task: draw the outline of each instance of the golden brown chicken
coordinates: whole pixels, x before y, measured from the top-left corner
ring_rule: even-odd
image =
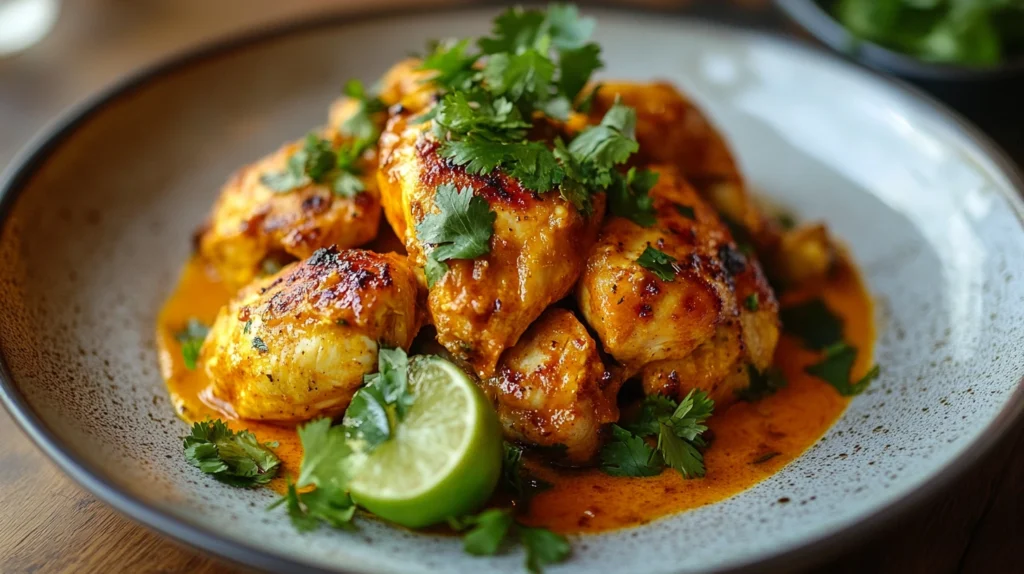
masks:
[[[573,463],[583,463],[593,458],[601,444],[601,430],[604,425],[618,420],[619,414],[616,401],[620,384],[604,367],[597,345],[581,322],[567,309],[549,308],[502,357],[495,375],[482,384],[495,406],[507,437],[511,440],[549,447],[564,445],[566,458]]]
[[[590,112],[590,120],[596,123],[617,100],[637,110],[636,136],[641,148],[632,160],[638,165],[659,164],[675,166],[712,206],[744,236],[735,239],[749,239],[774,277],[784,282],[796,284],[819,280],[830,270],[836,258],[836,251],[823,226],[811,225],[794,230],[785,230],[764,212],[748,191],[733,155],[723,137],[700,109],[673,86],[663,82],[645,83],[609,82],[602,84]]]
[[[770,365],[779,334],[778,304],[756,260],[740,252],[727,229],[715,212],[673,167],[656,168],[661,177],[650,193],[657,213],[657,223],[647,229],[625,218],[609,217],[592,251],[577,290],[577,299],[583,316],[598,335],[606,351],[625,366],[627,375],[640,374],[647,393],[662,393],[682,398],[691,389],[703,389],[719,404],[731,402],[737,390],[749,384],[748,365],[762,371]],[[649,246],[672,258],[655,265],[666,276],[660,276],[637,261]]]
[[[460,189],[470,187],[475,195],[485,199],[496,216],[488,253],[473,260],[448,260],[449,271],[428,290],[427,310],[438,334],[438,341],[457,359],[467,365],[482,379],[492,375],[501,352],[515,344],[526,329],[550,304],[569,294],[578,278],[604,212],[604,195],[595,196],[592,215],[586,216],[556,193],[537,194],[522,187],[519,182],[498,171],[485,176],[471,175],[440,157],[429,123],[410,123],[411,113],[403,109],[391,117],[380,141],[379,183],[388,221],[405,244],[412,262],[422,268],[426,263],[426,245],[417,237],[416,226],[437,209],[435,201],[438,185],[449,184]]]
[[[380,346],[408,349],[421,325],[417,309],[418,283],[413,270],[404,256],[357,250],[339,250],[332,248],[319,250],[306,261],[289,265],[274,276],[259,280],[239,292],[220,312],[201,350],[201,358],[212,384],[212,396],[239,417],[284,423],[304,421],[319,416],[335,416],[342,413],[363,381],[363,375],[375,371]]]
[[[287,144],[272,154],[238,171],[223,188],[206,225],[198,235],[198,249],[201,256],[213,265],[225,283],[234,290],[281,264],[311,256],[319,248],[335,245],[341,248],[357,247],[373,239],[377,234],[380,212],[380,202],[376,179],[376,153],[371,147],[357,161],[363,190],[353,194],[338,194],[329,182],[319,183],[310,182],[286,191],[272,189],[266,182],[266,177],[286,172],[290,158],[304,148],[304,139]],[[321,136],[336,148],[351,141],[333,129],[326,129]],[[350,105],[345,113],[354,113]]]

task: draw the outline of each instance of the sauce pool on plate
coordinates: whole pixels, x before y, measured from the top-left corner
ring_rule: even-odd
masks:
[[[523,520],[534,525],[542,525],[562,533],[594,532],[639,525],[658,518],[719,501],[750,487],[773,474],[814,444],[844,411],[849,401],[825,382],[805,373],[804,368],[820,359],[820,355],[803,349],[798,340],[784,334],[775,353],[775,365],[785,376],[789,384],[775,394],[753,403],[739,401],[713,416],[708,424],[714,440],[705,454],[706,477],[687,480],[669,468],[657,477],[639,478],[612,477],[595,468],[582,470],[556,469],[531,462],[535,474],[554,485],[536,496]],[[178,284],[159,316],[157,334],[161,369],[177,415],[189,422],[225,417],[203,393],[209,384],[201,366],[193,371],[186,368],[176,335],[191,317],[210,325],[231,294],[198,259],[188,262]],[[845,340],[860,350],[852,375],[858,378],[872,365],[874,333],[872,302],[857,271],[846,259],[834,271],[827,282],[808,291],[784,293],[781,297],[782,307],[813,297],[821,297],[843,321]],[[297,475],[303,453],[295,429],[256,422],[227,420],[234,429],[249,429],[263,442],[279,442],[275,451],[282,460],[282,470],[270,486],[281,493],[285,487],[284,477]]]

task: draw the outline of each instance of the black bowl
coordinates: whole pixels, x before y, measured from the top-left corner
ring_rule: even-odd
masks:
[[[816,0],[775,0],[780,9],[817,40],[849,58],[871,68],[910,82],[932,93],[972,119],[1019,158],[1024,157],[1024,130],[1019,129],[1024,120],[1020,104],[1024,99],[1024,54],[1019,54],[999,65],[990,67],[977,67],[927,62],[857,37],[850,32]]]

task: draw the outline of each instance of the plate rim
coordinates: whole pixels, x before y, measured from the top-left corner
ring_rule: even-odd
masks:
[[[192,66],[291,36],[322,29],[385,19],[393,15],[414,16],[441,11],[452,13],[495,9],[505,4],[494,0],[467,4],[420,3],[359,10],[330,10],[219,37],[167,55],[128,73],[62,111],[30,139],[0,174],[0,234],[9,223],[9,216],[22,191],[58,147],[79,128],[110,106],[161,78]],[[37,414],[13,382],[4,351],[0,347],[0,402],[19,428],[67,476],[122,515],[194,549],[261,570],[318,574],[338,574],[357,570],[328,570],[225,537],[215,532],[153,507],[104,479],[92,465],[75,456]],[[999,412],[972,443],[921,486],[872,513],[825,536],[810,539],[778,554],[712,571],[721,574],[742,574],[808,567],[818,564],[863,541],[867,536],[892,524],[895,520],[922,506],[967,473],[1024,419],[1024,377]],[[800,39],[757,28],[743,27],[697,16],[682,9],[664,9],[648,6],[625,6],[610,0],[584,3],[583,11],[593,8],[625,15],[636,13],[666,16],[677,22],[691,22],[771,42],[832,64],[889,88],[890,96],[937,118],[971,143],[1005,175],[1017,193],[997,190],[1010,203],[1019,222],[1024,226],[1024,177],[1019,166],[980,129],[934,97],[905,82],[852,63]],[[545,3],[529,0],[520,4],[537,5]]]

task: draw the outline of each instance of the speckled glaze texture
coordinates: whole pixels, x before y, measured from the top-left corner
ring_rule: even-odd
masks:
[[[691,572],[747,566],[824,540],[906,498],[970,454],[1020,411],[1019,381],[1024,373],[1024,239],[1015,179],[971,133],[928,104],[844,63],[767,37],[663,17],[599,10],[599,40],[604,43],[608,77],[675,81],[702,103],[729,138],[753,187],[811,219],[823,218],[850,247],[879,303],[880,340],[875,352],[884,374],[813,448],[772,478],[724,502],[627,530],[576,538],[574,559],[551,572]],[[213,54],[156,75],[98,107],[11,181],[0,243],[0,347],[9,373],[5,397],[44,448],[88,487],[130,514],[193,544],[263,566],[375,572],[521,572],[522,556],[516,552],[486,560],[465,556],[456,539],[409,533],[363,519],[358,533],[324,530],[299,536],[281,512],[266,513],[272,492],[229,489],[184,463],[179,439],[186,427],[173,415],[157,366],[153,334],[155,317],[190,249],[190,233],[205,215],[221,184],[233,170],[321,122],[345,78],[370,80],[428,39],[486,31],[493,10],[460,10],[318,26]]]

